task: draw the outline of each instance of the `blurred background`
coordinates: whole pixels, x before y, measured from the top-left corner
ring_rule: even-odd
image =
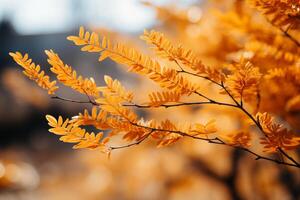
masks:
[[[204,63],[215,65],[223,63],[234,56],[232,52],[239,52],[240,48],[230,37],[224,35],[211,13],[211,8],[224,10],[239,1],[230,0],[226,1],[216,0],[208,2],[199,0],[153,0],[146,3],[136,0],[0,0],[0,165],[0,200],[53,200],[102,199],[109,200],[130,199],[143,200],[224,199],[299,199],[300,193],[299,172],[262,161],[254,161],[252,157],[239,151],[187,139],[171,147],[157,148],[151,141],[132,148],[114,152],[111,159],[97,152],[71,149],[71,145],[59,142],[57,137],[47,131],[48,126],[44,117],[47,114],[69,117],[83,111],[88,106],[73,104],[52,99],[43,91],[21,74],[21,70],[7,54],[11,51],[27,52],[34,62],[40,64],[47,72],[49,70],[44,49],[52,49],[58,53],[62,59],[86,77],[93,77],[100,86],[103,82],[103,75],[108,74],[118,79],[129,88],[137,91],[154,90],[155,86],[135,75],[127,73],[124,69],[109,60],[99,63],[97,55],[83,52],[65,39],[69,35],[75,35],[81,25],[107,36],[114,41],[123,41],[146,52],[145,45],[137,39],[144,29],[155,29],[164,32],[176,42],[185,44],[203,56]],[[192,107],[166,111],[160,110],[141,114],[159,119],[169,117],[175,120],[206,121],[216,115],[221,126],[226,132],[243,125],[239,120],[244,118],[238,113],[234,114],[230,111],[203,107]],[[70,98],[79,98],[81,96],[64,87],[58,94]],[[224,50],[231,52],[225,55]]]

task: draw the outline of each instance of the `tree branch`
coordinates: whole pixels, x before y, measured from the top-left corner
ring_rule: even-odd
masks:
[[[57,96],[52,96],[49,98],[61,100],[69,102],[77,103],[84,104],[88,104],[92,102],[88,101],[85,101],[75,100],[63,97]]]
[[[286,37],[295,44],[298,46],[296,47],[300,47],[300,42],[296,40],[293,36],[288,33],[290,27],[287,28],[287,30],[283,30],[283,28],[279,27],[272,23],[272,21],[266,17],[265,17],[268,22],[274,27],[281,31],[285,37]]]
[[[186,133],[176,130],[168,130],[150,127],[145,126],[134,123],[129,121],[132,125],[150,130],[150,132],[144,136],[144,137],[137,141],[133,143],[127,145],[121,146],[113,146],[109,148],[112,150],[126,148],[140,144],[150,136],[152,132],[156,131],[167,132],[178,134],[184,137],[188,137],[194,139],[205,141],[212,144],[216,144],[228,146],[247,152],[255,156],[255,160],[265,160],[273,162],[284,165],[300,168],[300,165],[291,157],[287,154],[281,149],[279,149],[280,152],[290,160],[295,164],[293,164],[260,155],[259,154],[254,152],[249,149],[239,146],[232,145],[225,142],[221,139],[217,137],[214,138],[200,137]],[[193,103],[185,103],[169,105],[162,105],[165,106],[172,107],[188,105],[213,104],[222,105],[228,106],[237,107],[236,105],[222,103],[218,104],[215,102],[195,102]],[[54,96],[50,98],[57,99],[58,99],[71,102],[80,103],[92,103],[89,101],[79,101],[65,98],[57,96]],[[123,105],[126,106],[133,106],[141,108],[150,108],[150,106],[145,106],[134,104],[136,105]],[[257,124],[257,126],[261,127],[261,126],[253,117],[253,116],[246,111],[249,115],[250,118],[254,120]]]
[[[151,131],[155,131],[168,132],[178,134],[184,137],[184,136],[187,137],[199,140],[205,141],[212,144],[224,145],[227,146],[244,151],[255,156],[255,160],[264,160],[277,163],[278,164],[300,168],[300,167],[297,163],[290,163],[272,158],[260,155],[251,150],[241,146],[238,146],[227,143],[221,139],[217,137],[213,138],[204,138],[188,134],[180,131],[174,130],[169,130],[154,128],[145,126],[130,122],[131,124],[136,126],[139,127],[148,129]]]
[[[113,150],[127,148],[133,146],[138,145],[148,138],[151,134],[153,131],[152,129],[149,133],[144,136],[139,140],[133,143],[127,144],[128,145],[118,146],[112,146],[108,148],[111,150]]]
[[[214,83],[223,88],[230,98],[234,101],[236,105],[232,106],[238,108],[248,116],[255,124],[260,130],[267,139],[268,139],[268,136],[264,131],[259,121],[254,118],[243,106],[242,101],[240,102],[242,103],[238,103],[234,97],[231,94],[226,87],[223,82],[221,84],[217,83]],[[300,168],[300,163],[298,162],[286,153],[282,148],[278,147],[279,152],[289,160],[293,163]],[[197,76],[197,74],[191,73],[187,73],[191,75]],[[211,79],[204,77],[206,79],[211,81]],[[198,77],[203,78],[202,76],[198,76]],[[211,101],[214,101],[212,100],[208,99]]]
[[[198,105],[209,104],[219,105],[233,107],[240,109],[243,112],[250,118],[263,134],[267,139],[269,137],[268,136],[264,131],[259,121],[259,120],[256,119],[244,108],[242,104],[239,104],[236,100],[227,89],[223,82],[221,84],[217,83],[214,83],[223,88],[230,98],[234,101],[235,105],[233,104],[225,103],[216,101],[209,98],[196,91],[195,93],[204,98],[208,100],[207,102],[187,102],[175,104],[163,104],[158,107],[166,107],[164,108],[174,107],[194,105]],[[296,167],[300,168],[300,164],[294,159],[290,156],[282,149],[279,147],[278,149],[280,153],[293,163],[293,164],[266,157],[260,156],[260,155],[253,152],[248,149],[239,147],[241,148],[238,149],[241,149],[256,156],[256,160],[262,159],[272,161],[278,164],[282,164]],[[219,144],[229,145],[218,138],[213,139],[203,138],[195,136],[190,135],[179,131],[169,131],[167,132],[171,132],[176,133],[180,135],[190,137],[196,139],[208,141],[210,143]],[[90,103],[94,105],[99,105],[97,106],[101,105],[99,104],[93,100],[87,95],[89,101],[79,101],[65,98],[56,96],[51,97],[54,99],[58,99],[71,102],[80,103]],[[149,105],[129,104],[124,104],[123,106],[142,108],[154,108]],[[120,148],[130,147],[131,146],[139,144],[139,140],[138,142],[130,144]],[[162,129],[155,129],[151,128],[152,131],[166,131]],[[206,78],[210,81],[212,79]]]

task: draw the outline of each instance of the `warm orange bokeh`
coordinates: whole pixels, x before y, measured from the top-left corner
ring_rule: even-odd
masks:
[[[52,71],[58,81],[50,81],[50,77],[24,53],[9,53],[24,70],[24,74],[48,92],[51,97],[64,103],[82,105],[84,111],[70,118],[50,115],[46,116],[51,132],[59,136],[61,141],[74,144],[74,149],[90,149],[95,151],[65,152],[58,157],[51,158],[52,166],[64,168],[76,166],[65,175],[55,168],[50,176],[45,174],[51,164],[47,163],[46,170],[42,167],[34,168],[17,156],[13,159],[4,159],[0,164],[0,187],[6,188],[17,187],[27,189],[19,176],[12,178],[13,170],[31,174],[29,178],[34,179],[38,193],[28,193],[37,197],[49,195],[49,199],[73,199],[71,190],[81,191],[78,199],[178,199],[285,199],[300,198],[296,188],[300,185],[299,137],[297,133],[299,128],[300,82],[299,60],[300,56],[300,5],[298,1],[288,0],[234,0],[230,1],[214,0],[204,4],[180,10],[172,6],[161,7],[146,3],[144,4],[156,10],[160,25],[153,30],[144,32],[140,37],[147,45],[142,45],[134,39],[122,44],[122,35],[111,39],[80,27],[79,34],[66,37],[83,51],[93,53],[99,56],[99,62],[109,59],[129,71],[138,74],[140,78],[130,82],[125,76],[118,81],[113,74],[104,76],[104,86],[97,83],[97,77],[85,78],[69,65],[64,63],[54,50],[45,50]],[[85,99],[69,99],[59,92],[63,84],[81,94]],[[17,88],[11,80],[11,73],[7,73],[3,80],[9,89]],[[39,107],[43,107],[29,98],[27,94],[23,94],[25,101]],[[63,160],[71,155],[72,159]],[[41,171],[41,178],[36,171]],[[24,84],[24,88],[32,86]],[[59,192],[53,192],[57,187]],[[22,79],[16,75],[16,79]]]

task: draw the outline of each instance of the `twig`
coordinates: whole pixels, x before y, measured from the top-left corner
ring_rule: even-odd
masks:
[[[274,162],[278,164],[286,165],[294,167],[300,168],[300,165],[291,157],[287,154],[281,149],[278,150],[286,157],[294,163],[294,164],[289,163],[275,159],[274,159],[260,155],[254,152],[249,149],[243,147],[237,146],[232,145],[224,142],[224,141],[217,137],[212,139],[208,138],[199,137],[197,136],[188,134],[180,131],[174,130],[168,130],[156,128],[149,127],[137,124],[129,121],[132,125],[142,128],[148,129],[151,131],[150,132],[138,141],[127,145],[121,146],[115,146],[110,147],[111,150],[118,149],[126,148],[140,144],[150,136],[152,132],[156,131],[167,132],[178,134],[182,136],[188,137],[194,139],[205,141],[214,144],[224,145],[239,149],[249,153],[255,156],[256,156],[255,160],[265,160]],[[210,104],[218,104],[215,102],[195,102],[193,103],[185,103],[169,105],[162,105],[165,106],[173,107],[180,106],[189,105]],[[89,101],[79,101],[65,98],[57,96],[54,96],[50,98],[57,99],[58,99],[71,102],[80,103],[92,103]],[[150,108],[150,106],[144,106],[135,104],[133,105],[123,105],[126,106],[133,106],[141,108]],[[258,127],[261,127],[260,123],[255,120],[252,115],[251,115],[246,111],[251,119],[252,119],[256,122]],[[235,105],[221,103],[217,105],[223,105],[227,106],[238,107]]]
[[[151,134],[153,131],[152,129],[149,133],[144,136],[139,140],[133,143],[127,144],[128,145],[118,146],[112,146],[108,148],[111,150],[113,150],[127,148],[133,146],[138,145],[148,138]]]
[[[281,153],[287,158],[290,160],[296,165],[300,168],[300,164],[293,158],[286,153],[285,151],[280,148],[278,148]]]
[[[279,28],[283,34],[293,42],[299,47],[300,47],[300,42],[296,40],[293,36],[288,33],[288,30],[286,30],[286,31],[281,28]]]
[[[184,103],[174,104],[160,105],[163,107],[172,107],[185,106],[192,105],[211,104],[229,106],[238,108],[242,110],[256,125],[261,131],[265,134],[261,126],[259,121],[254,118],[251,114],[242,107],[240,105],[236,105],[218,102],[188,102]],[[168,130],[161,129],[148,127],[136,124],[137,123],[133,123],[129,122],[133,125],[143,128],[150,129],[152,133],[152,131],[159,131],[176,133],[177,134],[195,139],[206,141],[210,143],[217,144],[225,145],[237,148],[237,147],[226,143],[224,141],[217,137],[213,139],[205,138],[200,137],[188,134],[180,131]],[[286,158],[294,163],[294,164],[289,163],[266,157],[260,155],[248,149],[242,147],[238,147],[239,149],[246,151],[256,156],[255,160],[260,160],[260,159],[272,161],[278,164],[283,164],[285,165],[292,166],[300,168],[300,164],[279,147],[278,149]],[[90,101],[81,101],[69,99],[57,96],[54,96],[50,98],[57,99],[77,103],[93,103]],[[140,143],[144,141],[148,136],[145,138],[143,138],[137,142],[122,146],[118,147],[110,147],[113,149],[117,149],[129,147],[140,144]],[[153,107],[146,105],[130,104],[126,104],[122,106],[131,106],[139,108],[151,108]],[[98,106],[99,104],[95,102]]]
[[[267,139],[268,139],[268,136],[264,131],[259,121],[254,118],[243,106],[242,101],[240,102],[242,103],[238,103],[234,97],[232,95],[227,89],[223,82],[220,83],[222,84],[216,83],[214,84],[216,84],[222,88],[223,88],[230,98],[234,101],[236,105],[232,106],[232,104],[229,104],[233,107],[234,107],[238,108],[248,116],[255,124],[260,130]],[[289,160],[295,164],[295,165],[300,167],[300,163],[299,163],[285,152],[284,150],[279,147],[279,151]],[[214,83],[215,82],[210,79],[211,78],[199,76],[196,74],[189,72],[188,74],[200,77],[200,78],[204,78],[207,80],[209,80]],[[208,98],[207,98],[208,100],[213,101]]]
[[[176,71],[179,73],[183,73],[195,76],[200,78],[205,79],[217,85],[221,86],[221,84],[217,82],[212,79],[211,79],[208,77],[204,76],[194,73],[184,70]]]
[[[273,23],[272,22],[271,20],[266,17],[266,19],[271,25],[279,30],[283,33],[283,35],[289,39],[299,47],[300,47],[300,42],[296,40],[293,36],[288,33],[290,27],[287,28],[287,30],[283,30],[282,28],[277,26]]]
[[[239,109],[243,112],[251,119],[264,135],[267,139],[269,137],[268,136],[264,131],[259,121],[260,120],[257,120],[243,107],[242,102],[240,105],[227,89],[223,82],[220,83],[222,84],[216,83],[218,82],[210,81],[212,82],[223,88],[230,98],[234,101],[235,105],[221,102],[218,102],[209,98],[202,94],[196,91],[194,93],[208,100],[207,102],[190,102],[175,104],[163,104],[159,106],[162,107],[166,107],[164,108],[192,105],[211,104],[227,106],[234,107]],[[285,161],[280,161],[261,156],[257,154],[252,152],[252,154],[257,156],[256,160],[263,159],[273,161],[279,164],[285,164],[291,166],[296,166],[300,169],[300,164],[283,150],[280,148],[278,148],[281,153],[289,160],[294,164],[283,162]],[[91,99],[89,95],[86,94],[89,100],[90,101],[80,101],[64,98],[62,97],[54,96],[51,98],[78,103],[90,103],[94,105],[101,105]],[[190,135],[179,131],[171,131],[174,133],[180,134],[180,135],[207,141],[211,143],[216,143],[215,141],[207,138],[203,138],[195,136]],[[126,104],[122,106],[133,106],[139,108],[151,108],[151,106],[147,105],[130,104]],[[155,130],[160,131],[164,131],[166,130],[160,129],[156,129]],[[135,143],[131,144],[129,144],[129,147],[137,144]],[[218,144],[222,144],[222,142],[218,140]],[[251,153],[250,150],[246,150],[247,152]],[[212,80],[206,77],[205,79],[210,80]],[[193,75],[193,73],[189,73],[189,74]],[[153,127],[151,130],[154,131]]]
[[[75,100],[71,99],[58,96],[51,96],[52,99],[57,99],[70,102],[84,104],[88,103],[88,104],[92,102],[88,101],[83,101]]]
[[[121,106],[129,107],[133,107],[146,109],[150,108],[163,107],[167,108],[172,107],[186,106],[197,105],[205,105],[214,104],[226,106],[237,107],[236,105],[221,102],[213,101],[204,101],[202,102],[185,102],[173,104],[162,104],[158,106],[145,105],[137,104],[124,104]],[[91,104],[99,106],[102,105],[94,101],[83,101],[71,99],[59,96],[51,96],[52,99],[58,99],[64,101],[72,102],[74,103]]]
[[[238,149],[249,153],[255,156],[256,156],[255,160],[264,160],[274,162],[278,164],[279,164],[300,168],[300,167],[298,164],[294,163],[290,163],[283,161],[275,159],[260,155],[251,150],[244,147],[234,145],[226,143],[221,139],[217,137],[216,137],[212,139],[208,138],[204,138],[188,134],[180,131],[174,130],[167,130],[154,128],[141,125],[135,123],[131,123],[131,124],[139,127],[148,129],[152,131],[156,131],[169,132],[178,134],[182,136],[188,137],[199,140],[206,141],[209,143],[223,145]]]

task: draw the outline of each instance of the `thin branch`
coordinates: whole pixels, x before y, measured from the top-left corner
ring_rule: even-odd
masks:
[[[297,164],[288,163],[284,161],[282,161],[275,159],[263,156],[260,155],[246,148],[242,148],[242,146],[240,149],[253,155],[256,156],[255,160],[265,160],[277,163],[278,164],[290,166],[298,168],[300,168]]]
[[[257,95],[256,99],[257,97],[256,107],[254,113],[257,113],[259,110],[260,109],[261,97],[259,90],[258,90]]]
[[[200,76],[196,74],[189,72],[185,71],[179,63],[176,58],[174,60],[181,70],[182,71],[177,71],[179,72],[195,75],[199,77],[203,78],[212,82],[223,88],[225,91],[235,103],[237,105],[235,106],[229,103],[228,105],[239,108],[242,111],[253,121],[267,139],[268,137],[268,136],[264,131],[259,121],[254,118],[243,106],[243,102],[241,98],[241,100],[240,105],[228,90],[222,81],[220,85],[218,82],[216,82],[208,77]],[[284,33],[284,35],[292,41],[299,47],[300,47],[300,43],[288,33],[288,28],[285,32],[282,28],[278,28]],[[208,100],[210,103],[218,105],[224,105],[224,103],[217,102],[202,94],[196,91],[194,93]],[[285,151],[280,148],[278,148],[281,153],[288,159],[294,163],[295,165],[299,167],[300,165],[298,162],[288,155]],[[275,26],[272,22],[271,24]],[[280,162],[279,160],[277,163]],[[261,157],[258,158],[261,159]]]
[[[219,83],[208,77],[204,76],[194,73],[183,70],[179,71],[176,72],[180,73],[184,73],[194,76],[207,80],[216,85],[222,88],[229,96],[235,103],[236,105],[240,105],[239,104],[232,95],[227,89],[224,84],[223,82]],[[205,98],[210,101],[215,101],[201,94],[198,94],[198,92],[195,92],[195,93],[204,98]]]
[[[227,89],[223,82],[220,84],[207,77],[206,77],[198,76],[207,80],[209,80],[214,83],[223,88],[228,95],[234,102],[237,105],[220,102],[215,101],[196,91],[194,93],[208,100],[208,102],[197,102],[173,104],[164,104],[159,106],[162,107],[166,107],[164,108],[192,105],[211,104],[227,106],[238,108],[242,111],[251,119],[264,135],[267,139],[269,137],[268,136],[264,131],[259,121],[260,120],[257,120],[243,107],[242,102],[240,105]],[[51,98],[57,99],[61,99],[61,100],[73,102],[78,103],[90,103],[94,105],[101,105],[96,102],[90,98],[90,96],[86,94],[89,100],[88,102],[86,101],[79,101],[55,96]],[[299,167],[300,169],[300,164],[283,150],[280,148],[278,148],[281,153],[289,160],[294,163],[294,165]],[[150,106],[144,105],[132,104],[128,104],[123,106],[132,106],[140,108],[150,108]],[[195,139],[208,140],[205,138],[200,138],[192,136]],[[181,133],[177,132],[183,136],[188,136],[188,135]],[[277,161],[275,162],[280,164],[281,161]],[[196,74],[190,73],[187,74],[195,75]],[[261,155],[260,157],[256,157],[261,160]]]
[[[144,108],[146,109],[149,108],[166,107],[164,108],[175,107],[183,106],[200,105],[217,105],[233,107],[237,107],[236,105],[232,104],[225,103],[221,102],[213,101],[206,101],[202,102],[185,102],[173,104],[164,104],[157,106],[144,105],[134,104],[123,104],[123,106],[131,107]]]
[[[268,22],[274,27],[281,31],[285,37],[287,37],[289,39],[295,44],[299,47],[300,47],[300,42],[291,35],[288,33],[290,27],[287,28],[287,30],[285,30],[282,28],[277,26],[273,23],[272,22],[268,17],[265,17]]]
[[[176,71],[179,73],[183,73],[198,77],[204,79],[205,79],[217,85],[221,86],[221,84],[217,82],[212,79],[211,79],[208,77],[194,73],[184,70],[180,70],[182,71]]]
[[[295,159],[288,155],[285,151],[280,148],[278,148],[281,153],[287,158],[293,162],[293,163],[299,167],[300,167],[300,165]]]
[[[174,61],[180,69],[180,71],[185,71],[182,66],[181,66],[177,60],[178,59],[174,59]]]
[[[121,106],[129,107],[133,107],[147,109],[161,107],[167,108],[172,107],[177,107],[184,106],[197,105],[212,104],[212,103],[208,101],[206,102],[185,102],[173,104],[162,104],[158,106],[145,105],[135,104],[124,104]]]
[[[83,88],[83,90],[89,100],[90,103],[94,105],[98,105],[98,103],[93,100],[87,92],[87,90],[86,92]]]
[[[223,145],[230,146],[230,147],[238,149],[249,153],[255,156],[256,157],[255,160],[265,160],[277,163],[277,164],[281,164],[295,167],[300,168],[300,166],[299,166],[295,164],[288,163],[284,161],[282,161],[275,159],[260,155],[251,150],[244,147],[231,145],[230,144],[226,144],[225,142],[218,138],[214,138],[219,142],[208,142],[211,143]]]
[[[255,124],[260,130],[267,139],[268,139],[268,136],[264,131],[258,119],[257,121],[243,106],[242,100],[239,104],[229,91],[226,87],[222,81],[221,84],[215,83],[218,85],[222,87],[231,99],[235,102],[236,106],[231,106],[238,108],[248,116]],[[279,151],[289,160],[295,164],[295,165],[300,167],[300,163],[299,163],[285,152],[284,150],[279,147]],[[195,75],[197,74],[191,73],[188,74]],[[208,78],[206,78],[204,79],[210,80],[212,80]],[[214,101],[212,100],[208,98],[209,101]],[[204,77],[198,76],[202,78]]]
[[[84,104],[88,104],[92,102],[88,101],[84,101],[76,100],[71,99],[58,96],[52,96],[49,98],[61,100],[69,102],[77,103]]]
[[[263,129],[258,119],[256,120],[247,110],[246,111],[244,107],[240,106],[238,107],[252,120],[264,135],[268,140],[268,136]],[[289,160],[295,164],[296,166],[300,167],[300,163],[299,163],[285,152],[282,148],[278,147],[278,149],[280,152],[281,153]]]
[[[215,101],[208,97],[197,91],[194,91],[194,93],[207,100],[210,102],[215,102]]]
[[[284,30],[281,28],[279,28],[283,34],[293,42],[299,47],[300,47],[300,42],[296,40],[293,36],[288,33],[288,30]]]
[[[195,136],[197,135],[190,135],[190,134],[175,130],[168,130],[150,127],[145,126],[129,121],[132,125],[142,128],[148,129],[151,131],[150,132],[138,141],[127,145],[121,146],[110,147],[111,150],[125,148],[137,145],[141,143],[145,140],[150,136],[152,132],[156,131],[167,132],[178,134],[184,137],[188,137],[194,139],[205,141],[210,142],[208,143],[223,145],[228,146],[242,150],[256,156],[255,160],[265,160],[274,162],[278,164],[286,165],[295,167],[300,168],[300,165],[291,157],[287,154],[281,149],[279,149],[280,152],[290,160],[294,163],[294,164],[263,156],[256,153],[246,148],[238,146],[236,146],[226,143],[221,139],[217,137],[213,138],[213,139],[205,137],[206,138]],[[193,105],[210,104],[214,104],[235,107],[239,107],[235,105],[218,102],[191,102],[189,103],[184,103],[169,105],[162,105],[160,106],[169,107],[173,107],[182,106]],[[89,101],[79,101],[65,98],[57,96],[54,96],[50,98],[77,103],[93,103]],[[150,106],[146,106],[134,104],[134,105],[129,104],[123,106],[132,106],[140,108],[150,108]],[[249,115],[250,118],[258,124],[255,124],[259,127],[261,127],[260,123],[254,119],[252,115],[250,114],[245,110]]]
[[[148,138],[151,134],[153,131],[152,129],[149,133],[144,136],[139,140],[133,143],[127,144],[128,145],[118,146],[112,146],[108,148],[111,150],[113,150],[127,148],[133,146],[138,145]]]
[[[229,91],[224,84],[224,82],[221,82],[221,86],[228,95],[234,102],[237,106],[241,106],[240,105]]]
[[[156,131],[169,132],[181,135],[182,136],[188,137],[199,140],[206,141],[209,143],[214,144],[224,145],[227,146],[241,150],[249,153],[255,156],[256,157],[255,160],[264,160],[274,162],[278,164],[279,164],[300,168],[300,167],[298,164],[294,163],[290,163],[283,161],[275,159],[260,155],[251,150],[244,147],[234,145],[226,143],[221,139],[217,137],[216,137],[212,139],[208,138],[204,138],[192,135],[179,131],[175,130],[171,130],[159,129],[145,126],[130,122],[131,124],[139,127],[148,129],[152,131]]]
[[[172,107],[188,106],[197,105],[206,105],[213,104],[226,106],[237,107],[236,105],[221,102],[213,101],[205,101],[201,102],[185,102],[173,104],[164,104],[157,106],[146,105],[136,104],[124,104],[121,106],[128,107],[133,107],[147,109],[161,107],[167,108]],[[75,100],[59,96],[51,96],[52,99],[58,99],[64,101],[75,103],[90,104],[96,105],[98,106],[103,105],[93,101],[85,101]]]

